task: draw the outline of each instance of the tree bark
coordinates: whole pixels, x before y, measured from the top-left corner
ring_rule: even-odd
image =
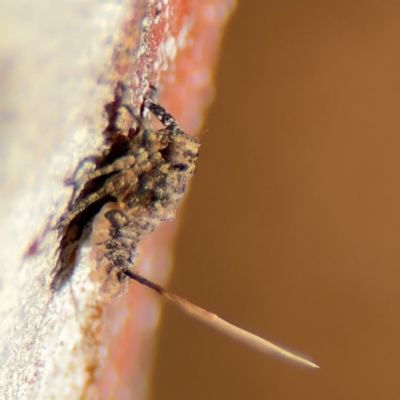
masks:
[[[213,96],[212,71],[224,24],[234,5],[233,0],[185,1],[148,1],[144,0],[112,2],[88,1],[84,3],[67,0],[55,3],[47,0],[32,2],[22,1],[0,5],[1,20],[0,33],[8,39],[0,44],[1,93],[0,112],[0,319],[0,397],[5,399],[142,398],[146,390],[149,353],[159,310],[155,296],[133,283],[126,294],[111,304],[104,301],[95,282],[87,278],[94,264],[88,244],[81,246],[77,255],[77,265],[69,282],[60,291],[52,292],[50,284],[57,261],[60,239],[54,224],[67,210],[72,190],[64,181],[73,175],[81,161],[87,157],[100,154],[106,149],[103,133],[108,123],[105,107],[113,101],[115,88],[122,82],[133,90],[132,107],[137,113],[150,84],[158,88],[160,102],[180,123],[187,133],[194,134],[201,125],[203,112]],[[175,225],[168,222],[141,244],[139,267],[141,273],[162,283],[168,275],[170,264],[169,244]]]

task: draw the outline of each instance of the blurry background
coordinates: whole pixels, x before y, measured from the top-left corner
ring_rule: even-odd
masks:
[[[301,368],[274,358],[268,358],[232,341],[188,318],[170,306],[165,307],[153,374],[152,399],[196,400],[201,399],[400,399],[400,309],[400,248],[399,244],[400,222],[400,1],[293,1],[242,0],[226,32],[217,73],[215,101],[203,126],[202,147],[197,172],[181,216],[181,229],[176,239],[175,266],[169,286],[175,292],[241,326],[310,357],[322,367],[318,371]]]

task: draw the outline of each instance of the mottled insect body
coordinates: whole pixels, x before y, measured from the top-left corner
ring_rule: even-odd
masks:
[[[111,297],[122,292],[129,279],[124,271],[134,268],[135,259],[137,255],[137,246],[144,236],[148,235],[163,221],[171,220],[175,217],[176,209],[190,179],[195,171],[195,165],[200,144],[196,139],[184,133],[172,116],[150,99],[146,99],[144,104],[163,124],[166,128],[156,131],[140,128],[131,141],[125,154],[116,159],[111,163],[100,168],[89,174],[81,184],[81,190],[88,182],[101,177],[107,177],[99,189],[74,203],[69,212],[59,225],[62,229],[67,227],[75,217],[92,204],[105,198],[113,200],[105,203],[93,221],[90,239],[97,261],[96,276],[104,281],[101,289]]]
[[[175,123],[172,129],[165,129],[158,131],[145,130],[136,137],[131,150],[133,156],[142,160],[139,166],[123,170],[113,177],[123,189],[115,196],[117,201],[105,204],[100,212],[95,218],[91,235],[91,244],[98,260],[97,270],[98,278],[104,278],[103,291],[110,295],[119,294],[130,281],[126,274],[126,269],[134,269],[134,264],[137,253],[137,246],[143,237],[151,233],[161,222],[174,219],[178,204],[185,191],[188,182],[194,173],[196,161],[200,144],[196,139],[185,134]],[[166,115],[160,113],[162,109],[149,101],[145,105],[159,117]],[[132,185],[125,188],[123,181],[129,176]],[[132,171],[136,178],[130,177]],[[160,118],[165,125],[165,119]]]

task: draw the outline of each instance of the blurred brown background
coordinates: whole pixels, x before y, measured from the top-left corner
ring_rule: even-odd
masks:
[[[168,305],[163,313],[158,353],[153,376],[152,399],[196,400],[201,399],[325,399],[400,399],[400,264],[400,1],[292,1],[242,0],[228,27],[221,52],[216,84],[216,99],[203,126],[202,146],[198,169],[181,217],[181,230],[176,240],[176,264],[169,288],[241,326],[310,357],[322,366],[319,371],[307,370],[274,358],[267,358],[195,322]]]

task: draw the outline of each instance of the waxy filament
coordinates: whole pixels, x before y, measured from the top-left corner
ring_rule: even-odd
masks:
[[[133,271],[126,269],[123,272],[131,278],[161,294],[189,315],[198,320],[236,340],[241,342],[264,354],[280,356],[281,357],[312,368],[319,368],[319,366],[308,360],[286,350],[258,336],[240,328],[226,321],[214,314],[165,289],[159,285],[150,281]]]

